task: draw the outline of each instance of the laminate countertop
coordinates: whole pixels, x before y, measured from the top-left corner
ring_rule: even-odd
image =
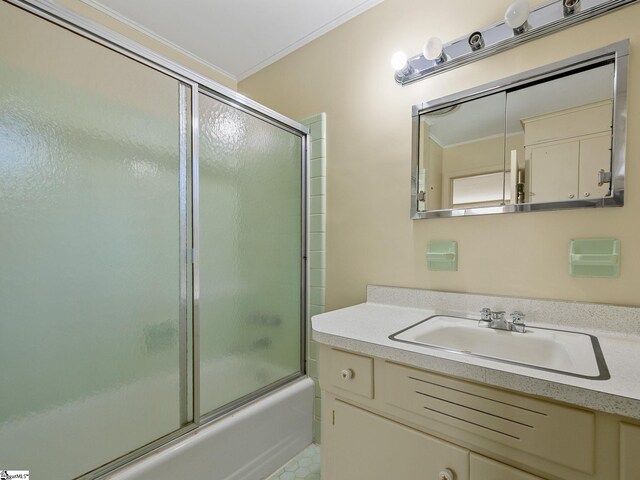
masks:
[[[485,296],[382,287],[369,287],[367,303],[357,305],[314,316],[312,320],[312,339],[319,343],[440,373],[568,403],[583,407],[640,420],[640,335],[636,331],[640,326],[640,310],[636,307],[624,307],[581,303]],[[532,312],[527,322],[532,327],[556,328],[594,335],[598,338],[611,378],[605,381],[571,376],[425,346],[409,344],[391,340],[390,335],[437,314],[478,318],[479,305],[495,309],[495,305],[503,309],[512,308]],[[600,325],[606,319],[606,328],[593,328]],[[615,319],[609,321],[611,315],[615,315]]]

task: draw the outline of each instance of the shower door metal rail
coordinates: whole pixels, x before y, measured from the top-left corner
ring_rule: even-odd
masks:
[[[180,298],[181,309],[180,326],[180,352],[186,357],[181,360],[181,389],[188,388],[182,378],[186,379],[188,371],[187,361],[191,361],[193,366],[192,401],[187,403],[183,398],[180,408],[181,418],[192,421],[179,429],[93,470],[76,478],[75,480],[93,480],[115,471],[135,460],[157,449],[180,441],[183,436],[204,425],[304,375],[306,371],[305,359],[306,355],[306,270],[307,254],[306,196],[307,188],[306,171],[309,152],[309,128],[278,113],[200,74],[182,66],[133,41],[48,0],[2,0],[89,40],[121,54],[133,60],[165,74],[181,82],[179,89],[180,105],[180,212],[188,215],[191,200],[191,232],[188,228],[188,217],[181,217],[180,226],[181,259]],[[213,94],[240,109],[301,137],[301,220],[300,262],[301,266],[300,369],[298,373],[291,375],[246,396],[204,417],[200,417],[199,392],[199,291],[198,234],[199,230],[198,173],[198,133],[199,129],[198,106],[198,94],[201,90],[209,95]],[[191,275],[192,342],[188,342],[188,311],[181,311],[189,306],[188,289],[188,279]],[[188,181],[188,147],[191,143],[191,186]],[[191,100],[191,130],[189,139],[186,114]],[[189,347],[191,345],[191,356],[187,358]],[[189,186],[191,190],[190,199],[188,193]],[[191,92],[189,100],[188,88]]]

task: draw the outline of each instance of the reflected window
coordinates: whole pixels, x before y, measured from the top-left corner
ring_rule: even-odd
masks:
[[[501,170],[499,172],[455,178],[452,181],[452,204],[454,208],[494,205],[498,202],[502,202],[503,196],[506,202],[510,202],[510,190],[504,190],[504,183],[505,175]],[[506,174],[507,183],[509,183],[511,175],[509,171]]]

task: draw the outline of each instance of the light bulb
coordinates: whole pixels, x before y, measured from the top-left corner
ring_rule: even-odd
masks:
[[[424,45],[423,48],[423,56],[428,60],[439,62],[446,59],[443,54],[443,44],[441,39],[437,37],[430,37]]]
[[[515,31],[523,31],[525,25],[528,19],[530,12],[530,7],[526,0],[517,0],[508,7],[505,13],[504,20],[505,18],[505,23]]]
[[[393,68],[397,71],[401,71],[405,69],[407,65],[407,56],[403,51],[398,51],[392,55],[391,60],[391,64]]]

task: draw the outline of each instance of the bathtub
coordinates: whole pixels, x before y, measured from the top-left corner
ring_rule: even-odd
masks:
[[[221,419],[188,434],[182,439],[124,467],[106,478],[110,480],[173,480],[180,478],[199,480],[258,480],[266,478],[312,442],[312,427],[314,392],[313,381],[305,377]]]
[[[177,375],[159,375],[115,389],[104,391],[82,399],[8,421],[0,429],[0,464],[4,467],[29,470],[33,477],[68,480],[132,449],[166,433],[164,418],[174,418],[178,400],[179,380]],[[111,474],[108,478],[115,480],[173,480],[180,478],[199,480],[257,480],[265,477],[311,443],[314,396],[313,382],[306,377],[285,386],[229,415],[200,428]],[[203,367],[203,385],[207,388],[216,383],[216,369],[231,367],[220,361]],[[235,361],[232,365],[256,369],[255,365]],[[151,395],[153,408],[149,408]]]

